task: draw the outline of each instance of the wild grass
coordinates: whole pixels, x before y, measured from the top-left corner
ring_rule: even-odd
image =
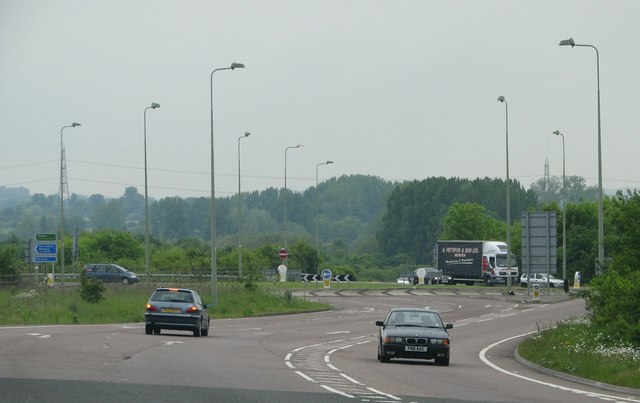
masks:
[[[555,328],[539,331],[526,339],[518,348],[518,353],[524,358],[539,365],[580,377],[615,385],[640,389],[640,348],[613,339],[591,324],[587,317],[579,317],[560,322]]]
[[[0,325],[94,324],[117,323],[135,323],[144,321],[145,304],[157,285],[147,287],[144,283],[127,286],[115,284],[108,285],[102,301],[94,304],[82,300],[77,287],[59,287],[47,288],[43,287],[27,290],[0,290]],[[329,305],[310,301],[292,296],[290,291],[274,290],[270,288],[249,286],[240,282],[218,283],[218,303],[208,310],[212,318],[246,317],[273,314],[291,313],[330,309]],[[198,291],[205,303],[210,303],[210,284],[198,284],[180,285]]]

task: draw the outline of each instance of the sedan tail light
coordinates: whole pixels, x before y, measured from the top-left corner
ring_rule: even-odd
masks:
[[[152,312],[156,312],[157,310],[157,309],[154,305],[147,303],[146,306],[146,310]]]
[[[189,307],[184,311],[187,313],[195,313],[199,311],[198,307],[194,305],[193,305]]]

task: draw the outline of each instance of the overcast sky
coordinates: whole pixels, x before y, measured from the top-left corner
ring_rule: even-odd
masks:
[[[566,174],[585,176],[588,185],[597,185],[597,91],[596,52],[589,47],[558,47],[558,41],[573,37],[577,43],[595,45],[600,53],[603,182],[605,189],[640,188],[640,119],[638,95],[640,91],[640,1],[358,1],[354,0],[228,1],[111,0],[107,1],[0,0],[0,186],[29,188],[32,193],[57,194],[60,180],[60,133],[62,126],[78,121],[83,126],[64,130],[69,192],[119,197],[129,185],[144,193],[144,109],[156,101],[162,107],[146,112],[149,197],[210,196],[210,75],[213,69],[229,67],[232,62],[245,63],[246,69],[217,71],[213,76],[216,197],[231,196],[238,191],[238,138],[248,131],[252,134],[241,142],[242,191],[284,187],[285,149],[302,143],[305,147],[286,151],[287,188],[299,191],[315,185],[317,164],[330,160],[335,164],[319,166],[319,181],[350,174],[374,175],[390,181],[420,180],[431,176],[506,178],[505,105],[496,100],[501,95],[507,97],[510,177],[526,187],[543,175],[547,157],[551,175],[562,176],[562,140],[552,132],[559,129],[566,137]]]

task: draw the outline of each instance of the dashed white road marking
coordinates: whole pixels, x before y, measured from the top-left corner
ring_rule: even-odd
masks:
[[[46,339],[52,337],[48,334],[34,333],[26,333],[26,335],[31,336],[33,336],[42,339]]]

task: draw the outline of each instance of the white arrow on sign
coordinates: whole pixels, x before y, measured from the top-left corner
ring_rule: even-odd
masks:
[[[57,247],[56,243],[36,243],[35,247],[34,249],[36,253],[41,254],[56,254],[57,252]]]

